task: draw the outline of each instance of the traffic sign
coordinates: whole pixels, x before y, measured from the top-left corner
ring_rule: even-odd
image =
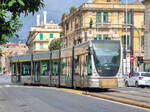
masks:
[[[130,56],[130,61],[134,61],[134,56]]]

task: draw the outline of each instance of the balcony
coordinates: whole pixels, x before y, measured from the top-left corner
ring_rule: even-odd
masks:
[[[38,39],[33,41],[36,42],[40,42],[49,43],[49,40],[47,39],[42,40]]]

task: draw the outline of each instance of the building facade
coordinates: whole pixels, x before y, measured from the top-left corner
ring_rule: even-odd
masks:
[[[10,57],[12,56],[26,54],[26,52],[28,49],[28,48],[25,43],[20,43],[16,44],[12,43],[8,43],[4,45],[1,45],[0,47],[2,50],[2,56],[0,58],[0,63],[1,61],[0,65],[2,66],[2,69],[5,73],[10,74],[11,69],[10,68]]]
[[[32,26],[28,36],[27,44],[29,48],[29,51],[27,52],[42,52],[49,51],[48,47],[51,41],[54,39],[60,38],[60,34],[62,31],[61,26],[58,26],[60,25],[53,23],[51,20],[48,24],[46,21],[46,12],[44,12],[44,22],[42,23],[40,23],[40,17],[41,16],[37,15],[37,26],[33,27]]]
[[[145,39],[144,52],[145,50],[144,57],[144,68],[146,72],[150,72],[150,49],[149,51],[150,45],[150,1],[148,0],[144,0],[144,4],[146,8],[144,9],[146,9],[145,12]]]
[[[93,40],[121,40],[124,48],[126,45],[126,41],[127,43],[127,57],[128,65],[130,62],[130,49],[131,45],[130,36],[130,27],[128,26],[126,31],[126,26],[123,24],[131,24],[131,14],[130,9],[134,9],[134,25],[139,31],[140,35],[140,44],[139,42],[139,37],[138,33],[135,29],[134,32],[134,53],[135,57],[139,55],[139,43],[140,45],[141,43],[142,51],[142,56],[144,52],[143,47],[144,49],[144,12],[145,6],[138,0],[137,1],[127,5],[127,11],[128,9],[127,18],[126,15],[126,5],[120,3],[120,0],[93,0],[93,2],[89,3],[85,3],[80,6],[75,12],[70,14],[63,19],[61,23],[64,33],[64,37],[60,38],[62,39],[62,48],[64,48],[82,43],[86,41]],[[129,73],[130,67],[131,66],[127,66],[126,68]],[[137,69],[135,66],[135,71],[137,71]],[[126,39],[127,36],[127,41]]]

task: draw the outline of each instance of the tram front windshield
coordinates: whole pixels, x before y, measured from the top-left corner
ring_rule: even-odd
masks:
[[[108,77],[112,76],[116,76],[118,72],[120,65],[120,42],[114,42],[110,41],[112,42],[107,42],[93,43],[94,53],[93,52],[95,64],[97,71],[100,76]]]

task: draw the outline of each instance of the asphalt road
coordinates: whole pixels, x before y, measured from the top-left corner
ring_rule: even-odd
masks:
[[[49,88],[28,87],[13,87],[13,85],[12,85],[9,87],[7,87],[3,85],[4,86],[0,86],[0,112],[150,112],[150,111],[140,108],[127,105],[116,103],[109,101],[104,100],[91,97],[72,93],[61,90]]]
[[[10,80],[10,76],[2,75],[4,76],[0,76],[0,112],[150,112],[150,110],[148,110],[123,104],[121,104],[96,98],[81,95],[73,93],[70,93],[63,90],[61,90],[50,88],[43,88],[35,87],[29,86],[31,87],[26,87],[20,86],[16,87],[16,85],[11,84]],[[143,91],[143,89],[137,88],[125,88],[121,89],[117,89],[117,90],[124,91],[131,91],[131,89],[137,91]]]

